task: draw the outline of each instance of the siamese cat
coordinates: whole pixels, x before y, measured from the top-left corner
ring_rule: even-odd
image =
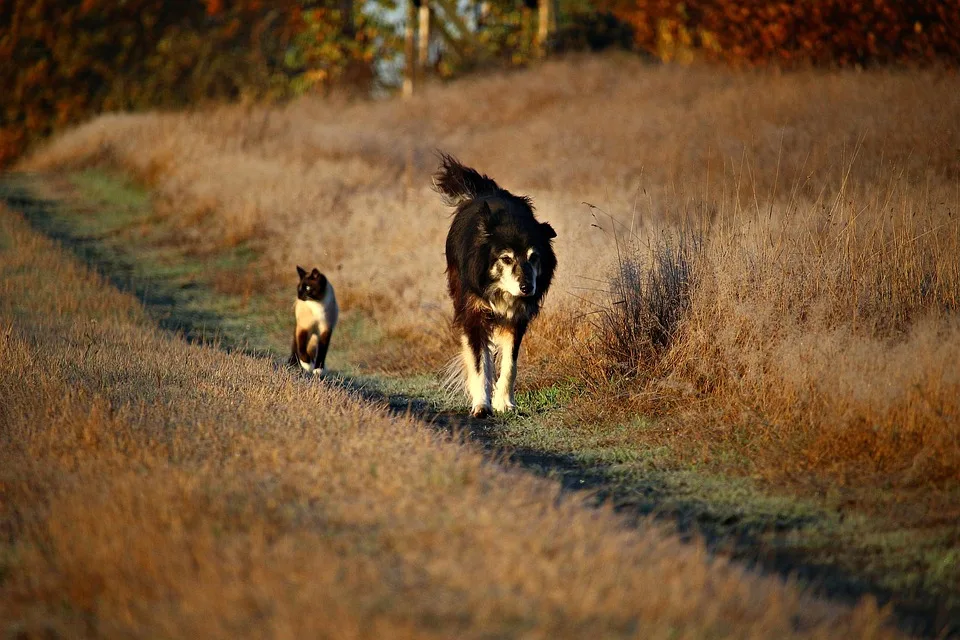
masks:
[[[300,278],[295,308],[296,324],[290,361],[291,366],[299,365],[306,374],[320,375],[324,374],[325,360],[332,334],[338,318],[338,307],[333,287],[322,273],[316,267],[309,272],[297,265],[297,272]]]

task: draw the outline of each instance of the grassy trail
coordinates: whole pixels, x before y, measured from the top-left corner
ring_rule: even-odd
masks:
[[[707,555],[702,546],[685,544],[656,526],[630,529],[609,509],[588,509],[550,482],[494,465],[474,447],[442,435],[415,419],[393,415],[339,387],[295,378],[266,358],[182,340],[158,328],[150,308],[113,286],[27,224],[21,216],[0,205],[0,492],[0,628],[7,637],[94,637],[581,638],[824,638],[836,633],[851,638],[894,638],[883,613],[866,601],[853,610],[819,600],[778,579],[761,577]]]
[[[520,394],[520,416],[478,422],[463,417],[462,407],[439,391],[433,376],[389,376],[375,370],[376,352],[384,338],[366,317],[346,311],[335,339],[329,364],[349,393],[389,405],[396,414],[408,413],[442,431],[464,431],[494,454],[559,481],[565,489],[590,491],[597,501],[610,501],[619,512],[634,516],[656,514],[685,535],[701,535],[713,551],[797,578],[832,597],[849,603],[868,593],[892,604],[901,628],[923,635],[960,631],[960,607],[955,590],[957,553],[947,531],[889,531],[875,518],[844,514],[832,507],[830,495],[818,502],[765,493],[748,479],[717,477],[690,468],[678,469],[662,463],[656,451],[639,453],[604,444],[603,438],[592,438],[589,424],[574,430],[555,418],[571,395],[580,393],[574,382]],[[53,237],[103,273],[115,286],[136,296],[159,326],[199,343],[213,342],[223,349],[268,357],[280,364],[286,357],[293,285],[265,290],[255,282],[234,282],[230,274],[246,274],[257,257],[241,244],[228,252],[207,256],[187,255],[177,249],[175,238],[151,212],[148,194],[108,174],[90,171],[41,180],[20,178],[6,180],[2,194],[9,206],[21,211],[34,227]]]

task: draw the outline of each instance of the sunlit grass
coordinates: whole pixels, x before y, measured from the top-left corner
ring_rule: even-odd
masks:
[[[122,294],[33,231],[15,214],[0,208],[0,264],[0,438],[0,625],[6,634],[105,637],[173,635],[215,638],[253,635],[376,638],[528,636],[543,637],[815,637],[839,632],[852,637],[890,637],[876,608],[867,602],[853,611],[814,600],[776,579],[756,577],[648,526],[629,532],[610,511],[586,509],[573,499],[559,497],[553,484],[493,466],[475,451],[326,384],[303,380],[263,359],[187,343],[158,330],[134,296]]]

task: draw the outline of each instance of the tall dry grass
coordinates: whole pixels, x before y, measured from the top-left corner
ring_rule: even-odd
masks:
[[[878,481],[889,487],[956,486],[960,466],[960,331],[960,222],[954,217],[960,200],[944,186],[923,192],[898,180],[884,188],[845,189],[809,203],[796,201],[715,212],[695,218],[696,228],[682,225],[679,239],[650,245],[642,236],[622,231],[622,250],[608,305],[600,309],[594,376],[605,382],[618,372],[635,376],[633,408],[664,413],[662,406],[675,407],[697,398],[698,418],[687,412],[673,414],[682,430],[705,428],[699,448],[727,445],[750,432],[751,471],[770,476],[817,474],[864,487]],[[953,506],[947,519],[960,515]]]
[[[960,222],[955,217],[959,201],[943,187],[925,193],[912,186],[892,185],[887,191],[876,187],[846,190],[812,203],[800,205],[769,221],[742,219],[735,229],[719,230],[714,245],[705,252],[700,281],[680,344],[671,355],[674,374],[688,379],[715,398],[732,400],[726,406],[747,413],[739,418],[751,425],[770,423],[772,439],[786,441],[786,446],[771,443],[769,467],[799,474],[813,469],[829,472],[839,479],[869,483],[879,478],[898,486],[944,485],[960,479],[960,327]],[[788,463],[775,463],[779,448],[789,452]]]
[[[807,597],[777,579],[757,577],[652,528],[629,529],[610,511],[583,508],[546,481],[496,468],[473,449],[443,438],[422,424],[392,416],[333,387],[299,380],[265,360],[187,344],[152,327],[134,298],[110,288],[7,210],[0,210],[0,571],[0,630],[12,637],[335,637],[339,638],[532,637],[754,638],[891,637],[875,607],[866,602],[852,611]]]
[[[558,60],[521,73],[488,76],[430,88],[414,100],[365,103],[305,100],[278,109],[226,109],[186,114],[107,115],[64,135],[22,162],[21,169],[45,170],[104,163],[119,167],[151,185],[160,208],[199,252],[249,240],[264,249],[265,270],[284,283],[293,262],[314,263],[333,273],[344,308],[369,312],[390,335],[410,345],[382,365],[390,369],[434,369],[454,351],[446,330],[442,245],[449,218],[428,184],[438,147],[498,179],[506,188],[533,196],[541,216],[557,228],[558,275],[544,315],[529,335],[520,385],[544,384],[584,368],[579,353],[591,355],[587,367],[604,375],[613,364],[646,380],[624,388],[633,408],[681,416],[702,462],[715,446],[739,442],[753,473],[837,478],[860,482],[879,473],[899,486],[956,481],[960,464],[960,422],[957,410],[957,325],[960,81],[953,73],[934,71],[735,73],[711,68],[650,67],[629,56]],[[631,361],[592,346],[607,335],[583,319],[606,300],[604,291],[621,266],[611,228],[595,228],[597,212],[583,201],[609,212],[623,236],[641,247],[686,227],[704,231],[688,301],[659,348],[620,349]],[[625,258],[643,266],[643,251]]]

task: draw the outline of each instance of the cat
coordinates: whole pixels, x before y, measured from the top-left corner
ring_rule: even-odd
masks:
[[[296,325],[289,364],[294,367],[298,364],[306,374],[323,375],[325,368],[325,360],[334,328],[337,322],[339,311],[333,287],[324,275],[316,267],[309,272],[297,265],[297,272],[300,279],[295,307]]]

